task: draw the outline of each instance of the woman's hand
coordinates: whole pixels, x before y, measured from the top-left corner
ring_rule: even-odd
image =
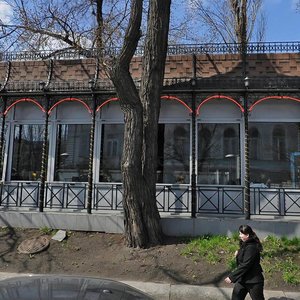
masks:
[[[234,254],[235,258],[238,254],[238,250],[236,250]]]
[[[232,283],[231,279],[228,277],[226,277],[224,281],[229,284]]]

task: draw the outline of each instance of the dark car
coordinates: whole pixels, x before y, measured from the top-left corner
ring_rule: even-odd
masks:
[[[0,300],[139,300],[154,300],[142,292],[128,285],[116,281],[89,277],[85,277],[61,275],[29,275],[27,276],[17,277],[6,279],[0,281]]]

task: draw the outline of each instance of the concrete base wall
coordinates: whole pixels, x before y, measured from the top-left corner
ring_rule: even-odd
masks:
[[[163,231],[166,235],[173,236],[197,236],[205,234],[215,234],[230,235],[237,232],[240,225],[245,224],[251,225],[261,239],[269,235],[281,236],[285,236],[289,238],[300,236],[300,218],[253,217],[250,221],[237,216],[230,217],[211,216],[199,217],[193,219],[187,216],[164,214],[161,219]],[[13,211],[2,211],[0,214],[0,226],[28,228],[41,228],[46,227],[56,229],[61,229],[83,231],[94,231],[112,233],[123,233],[124,227],[123,214],[119,212],[102,213],[88,214],[80,212],[51,212]]]
[[[111,233],[123,233],[124,227],[123,215],[121,213],[103,214],[93,214],[70,212],[65,213],[63,212],[32,212],[28,211],[24,212],[8,211],[0,212],[0,226],[18,227],[25,228],[41,228],[46,227],[56,229],[61,229],[83,231],[95,231]]]
[[[240,225],[245,224],[249,224],[261,239],[269,235],[272,235],[280,237],[284,236],[290,238],[300,236],[300,219],[287,219],[283,218],[279,219],[264,217],[266,218],[258,217],[254,217],[250,220],[246,220],[243,218],[238,218],[234,217],[230,218],[226,217],[199,217],[194,219],[190,218],[178,218],[166,217],[162,219],[163,230],[165,234],[171,236],[197,236],[207,234],[217,234],[230,236],[234,233],[237,233]]]

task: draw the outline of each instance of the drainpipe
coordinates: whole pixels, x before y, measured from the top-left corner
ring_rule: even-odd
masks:
[[[4,113],[6,109],[7,103],[7,98],[4,94],[2,97],[3,102],[2,117],[1,128],[0,145],[0,170],[1,178],[2,180],[3,170],[3,148],[4,144],[5,126],[6,116]]]
[[[244,209],[245,219],[248,220],[250,219],[250,173],[249,152],[249,140],[248,119],[248,98],[249,78],[245,76],[244,81],[245,88],[244,97],[244,157],[245,161],[244,182],[244,186],[245,184],[244,193]]]
[[[41,83],[40,81],[40,89],[43,91],[45,100],[46,100],[45,122],[45,127],[43,141],[42,155],[41,170],[40,179],[41,183],[40,184],[39,205],[39,211],[43,213],[45,201],[45,189],[47,173],[48,148],[48,126],[49,116],[48,112],[49,108],[49,96],[46,91],[46,86],[45,88],[46,83],[42,81]]]
[[[5,180],[5,176],[3,177],[3,162],[4,156],[3,149],[4,145],[5,125],[6,117],[4,113],[5,113],[7,105],[7,101],[6,86],[7,85],[10,78],[11,70],[11,62],[9,61],[8,60],[7,65],[6,74],[4,83],[2,84],[0,84],[0,92],[2,92],[2,99],[3,103],[2,110],[2,123],[0,141],[0,163],[1,181],[2,181],[3,178],[3,181]]]
[[[196,141],[195,137],[196,133],[196,99],[195,88],[197,84],[196,75],[196,56],[197,55],[193,54],[193,78],[191,79],[192,97],[192,160],[191,181],[191,216],[192,218],[196,218],[196,205],[197,201],[196,178],[196,144],[195,146]]]
[[[90,133],[90,140],[89,159],[88,180],[88,187],[87,206],[87,213],[90,214],[92,213],[92,206],[93,186],[93,169],[94,149],[94,140],[95,124],[96,104],[96,97],[94,92],[95,86],[95,81],[90,79],[89,84],[91,90],[92,100],[93,109],[92,112],[92,117],[91,115],[92,121]]]

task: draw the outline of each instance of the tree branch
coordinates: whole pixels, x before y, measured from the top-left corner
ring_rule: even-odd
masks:
[[[122,65],[127,65],[129,69],[129,66],[130,62],[136,50],[137,45],[141,35],[140,29],[142,17],[143,1],[141,0],[133,0],[132,3],[131,9],[131,13],[126,33],[125,32],[124,43],[120,53],[119,60]]]

